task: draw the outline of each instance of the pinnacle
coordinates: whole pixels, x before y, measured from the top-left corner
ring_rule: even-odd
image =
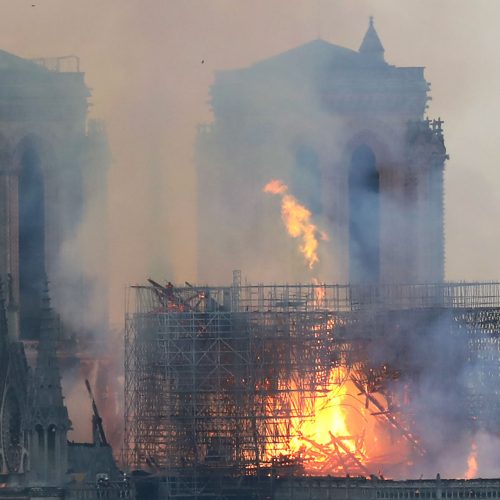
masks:
[[[384,49],[379,37],[375,29],[374,24],[374,20],[373,16],[370,16],[369,21],[369,26],[359,49],[360,53],[375,60],[382,62],[384,61]]]

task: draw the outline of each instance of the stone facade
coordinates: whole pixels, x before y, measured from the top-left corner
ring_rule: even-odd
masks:
[[[303,281],[315,276],[329,282],[419,283],[444,280],[443,175],[446,157],[441,120],[425,120],[429,87],[421,67],[396,67],[385,62],[383,47],[370,19],[370,25],[358,52],[317,40],[243,69],[218,72],[211,90],[213,123],[199,128],[197,150],[199,185],[198,241],[199,249],[199,282],[212,282],[233,269],[242,269],[255,281]],[[313,221],[328,234],[329,242],[320,242],[320,263],[314,273],[308,271],[297,254],[296,245],[281,226],[279,211],[275,201],[262,193],[263,186],[273,178],[279,178],[289,186],[291,193],[312,212]]]
[[[41,309],[40,336],[36,366],[34,374],[28,366],[21,342],[10,339],[7,332],[7,324],[3,301],[0,305],[0,322],[2,326],[2,349],[4,373],[0,380],[3,396],[0,409],[0,471],[2,475],[16,482],[45,485],[61,485],[66,482],[67,466],[67,432],[71,426],[63,399],[60,379],[59,364],[57,358],[57,326],[46,287],[43,296]]]
[[[93,461],[107,474],[118,474],[110,447],[94,443],[68,443],[67,434],[71,427],[61,388],[61,378],[57,351],[61,341],[71,339],[70,345],[77,345],[86,335],[96,333],[92,328],[106,328],[107,312],[104,300],[99,313],[88,319],[91,295],[104,296],[104,282],[94,283],[88,280],[81,248],[76,237],[89,205],[102,215],[103,233],[106,216],[106,168],[109,157],[103,126],[87,119],[89,90],[86,86],[76,58],[30,61],[0,51],[0,280],[4,285],[0,298],[0,491],[6,495],[15,487],[40,486],[60,487],[80,477],[86,477]],[[27,340],[36,347],[36,360],[27,359],[24,349]],[[105,236],[97,244],[104,263],[106,259],[106,241]],[[53,300],[50,304],[47,276],[50,276]],[[68,71],[61,71],[63,65],[69,66]],[[76,356],[68,351],[65,358]]]
[[[55,304],[59,313],[70,309],[75,316],[71,301],[84,305],[88,302],[89,286],[83,277],[81,255],[76,255],[71,265],[64,265],[63,253],[65,244],[73,240],[86,209],[85,203],[89,194],[87,186],[105,185],[106,150],[102,146],[102,130],[87,123],[88,98],[90,94],[76,60],[69,72],[56,71],[51,66],[22,59],[0,50],[0,276],[9,286],[8,297],[10,333],[15,338],[35,338],[44,278],[46,272],[51,279]],[[83,319],[74,317],[72,321],[78,326],[83,325]]]
[[[274,486],[275,493],[273,497],[276,500],[329,500],[340,499],[363,500],[396,499],[445,499],[472,498],[481,499],[500,498],[500,481],[495,479],[456,480],[441,479],[438,473],[435,480],[429,479],[396,481],[379,479],[374,476],[370,479],[360,478],[292,478],[278,480]]]

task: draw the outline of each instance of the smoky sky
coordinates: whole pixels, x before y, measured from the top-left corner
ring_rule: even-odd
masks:
[[[369,14],[373,16],[389,63],[401,66],[426,66],[426,79],[432,83],[429,116],[444,118],[446,145],[451,156],[446,168],[446,278],[451,279],[494,279],[500,277],[500,261],[496,258],[500,245],[496,222],[500,206],[498,158],[497,117],[500,112],[500,55],[498,50],[500,3],[489,0],[341,0],[187,0],[87,0],[73,3],[62,0],[7,0],[2,3],[1,48],[25,58],[77,54],[92,94],[90,116],[105,119],[113,158],[109,174],[109,229],[111,317],[114,323],[122,323],[124,285],[152,275],[162,279],[196,281],[196,183],[193,149],[197,123],[210,122],[209,91],[216,70],[244,67],[319,37],[346,47],[357,49],[367,28]],[[85,264],[91,275],[97,256],[92,249],[93,238],[99,238],[92,221],[100,215],[90,212],[84,226]]]

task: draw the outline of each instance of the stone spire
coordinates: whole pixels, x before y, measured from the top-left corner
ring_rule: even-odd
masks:
[[[34,379],[35,389],[34,399],[33,403],[40,409],[50,413],[51,417],[55,417],[57,412],[57,424],[67,424],[68,417],[67,410],[64,405],[58,359],[57,358],[57,324],[50,303],[48,284],[46,280],[42,296],[42,302],[40,312],[40,331],[37,362]]]
[[[374,21],[373,16],[370,16],[369,21],[369,26],[359,49],[359,53],[363,55],[366,59],[373,62],[385,63],[384,54],[384,49],[379,37],[374,27]]]
[[[71,426],[67,409],[64,404],[59,366],[57,355],[57,323],[50,304],[48,281],[45,282],[40,313],[40,331],[37,362],[33,379],[30,428],[32,439],[31,468],[34,474],[34,480],[44,484],[55,485],[62,484],[67,470],[67,432]]]

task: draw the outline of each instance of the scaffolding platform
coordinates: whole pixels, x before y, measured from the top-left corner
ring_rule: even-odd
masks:
[[[313,420],[318,400],[324,397],[325,387],[341,387],[349,379],[373,415],[390,425],[414,454],[425,453],[412,430],[411,420],[396,415],[390,390],[393,381],[418,374],[419,367],[408,347],[420,342],[425,349],[437,324],[455,347],[459,362],[475,364],[478,376],[464,394],[470,425],[496,426],[500,403],[500,283],[446,283],[419,285],[358,286],[315,284],[283,285],[242,285],[237,274],[231,286],[223,287],[161,285],[151,280],[148,285],[134,286],[128,290],[125,341],[125,455],[129,468],[145,468],[169,478],[169,488],[203,477],[256,477],[278,468],[281,475],[300,476],[309,475],[297,455],[291,455],[289,444],[297,431],[292,422]],[[346,473],[367,476],[370,471],[355,450],[345,450],[339,458]],[[346,446],[332,435],[332,449]],[[374,354],[374,345],[384,346],[384,355]],[[491,393],[492,380],[496,380],[497,393]]]

